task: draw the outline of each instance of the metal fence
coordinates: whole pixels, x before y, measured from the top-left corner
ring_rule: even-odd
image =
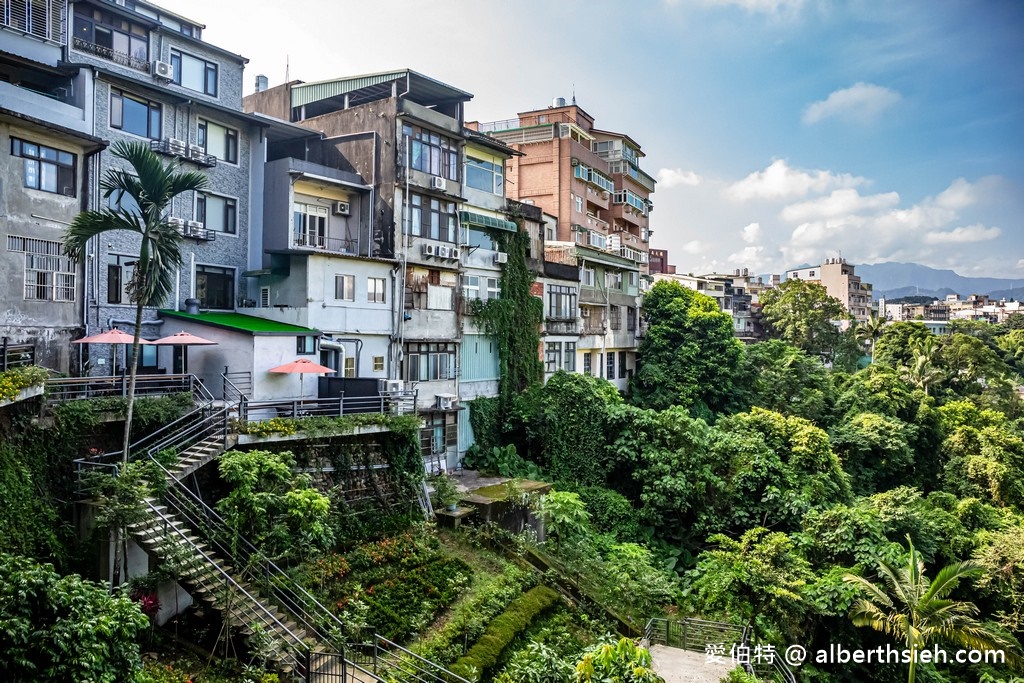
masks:
[[[30,344],[9,344],[6,337],[4,337],[0,349],[0,371],[5,371],[12,368],[34,365],[36,360],[36,354],[34,345]]]
[[[239,416],[242,420],[255,422],[278,418],[335,417],[354,414],[371,413],[402,415],[415,413],[416,392],[389,392],[374,396],[366,396],[268,401],[249,401],[241,405]]]
[[[51,405],[71,400],[110,397],[127,397],[130,378],[126,375],[49,379],[46,384],[47,392],[47,403]],[[149,397],[188,393],[199,403],[207,403],[214,399],[203,384],[195,375],[186,374],[176,375],[140,375],[136,376],[135,397],[144,396]]]

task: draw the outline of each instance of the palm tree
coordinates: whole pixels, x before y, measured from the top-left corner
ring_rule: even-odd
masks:
[[[937,355],[939,346],[934,336],[930,336],[912,343],[910,348],[914,356],[910,365],[901,367],[901,375],[904,380],[913,385],[924,390],[925,394],[929,395],[929,387],[943,380],[944,376],[942,371],[934,366],[933,360]]]
[[[932,582],[926,579],[924,562],[908,535],[909,553],[906,566],[896,567],[882,561],[878,567],[881,583],[875,583],[856,575],[846,574],[843,580],[860,588],[864,596],[855,602],[851,611],[852,622],[857,626],[867,626],[901,641],[908,650],[920,650],[936,640],[948,642],[964,648],[978,650],[1002,649],[1007,652],[1012,644],[987,628],[977,620],[978,608],[971,602],[953,600],[948,597],[962,580],[976,576],[984,570],[974,562],[955,563],[942,568]],[[911,658],[908,683],[915,682],[917,656]]]
[[[180,172],[176,161],[165,166],[146,143],[120,141],[111,147],[114,157],[125,160],[132,169],[109,168],[100,182],[104,198],[115,197],[118,207],[86,211],[79,214],[66,232],[64,248],[69,257],[80,262],[84,259],[89,241],[93,238],[107,232],[123,230],[138,233],[140,237],[139,257],[127,288],[130,299],[136,304],[134,337],[132,346],[122,456],[122,462],[128,461],[142,317],[144,306],[160,305],[173,291],[175,271],[183,264],[180,249],[182,237],[167,221],[166,210],[172,199],[181,193],[205,189],[207,182],[205,175],[197,172]],[[133,199],[137,209],[125,201],[126,197]]]
[[[874,352],[876,343],[883,333],[885,326],[889,323],[887,317],[871,314],[867,321],[858,325],[856,329],[856,333],[857,339],[868,344],[871,352],[871,362],[874,363]]]

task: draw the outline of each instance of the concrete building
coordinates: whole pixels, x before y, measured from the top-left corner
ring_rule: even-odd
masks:
[[[669,255],[668,250],[651,248],[649,251],[649,273],[652,275],[660,273],[671,274],[676,274],[676,266],[669,264]]]
[[[872,284],[862,282],[860,276],[855,275],[855,267],[842,258],[828,258],[819,265],[787,271],[785,279],[799,279],[818,283],[825,287],[829,295],[839,300],[858,323],[865,322],[870,318],[872,302]]]
[[[209,189],[177,196],[169,208],[169,219],[185,237],[182,250],[185,265],[175,276],[175,292],[167,308],[182,310],[187,299],[196,299],[203,310],[232,311],[246,298],[240,278],[249,260],[249,227],[262,221],[262,204],[250,204],[250,178],[262,178],[263,153],[255,153],[261,123],[241,111],[244,58],[202,40],[203,25],[142,0],[120,3],[97,0],[75,0],[69,4],[67,62],[92,72],[96,83],[89,98],[94,135],[109,141],[145,141],[154,151],[188,169],[206,173]],[[100,330],[116,325],[130,332],[135,320],[127,289],[140,246],[135,234],[113,231],[96,240],[86,275],[88,304],[85,319],[87,330]],[[108,168],[125,168],[123,162],[103,152],[88,179],[89,208],[105,205],[133,210],[117,196],[103,197],[98,184]],[[145,312],[142,334],[149,339],[163,335],[163,321],[154,310]],[[94,371],[105,372],[110,350],[91,348]],[[146,346],[139,363],[142,371],[156,371],[156,352]]]
[[[91,96],[93,84],[92,71],[65,64],[62,45],[66,34],[67,1],[48,0],[31,3],[8,3],[0,16],[0,145],[9,160],[0,167],[0,225],[4,247],[0,254],[0,334],[8,344],[34,346],[36,363],[64,372],[74,369],[78,358],[72,359],[70,341],[81,336],[85,306],[85,269],[63,255],[63,234],[72,220],[87,204],[89,194],[86,180],[105,141],[93,135]]]

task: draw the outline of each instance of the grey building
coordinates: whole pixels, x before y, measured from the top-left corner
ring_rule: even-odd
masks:
[[[251,178],[262,178],[263,153],[259,134],[262,124],[241,110],[244,58],[202,41],[202,24],[143,1],[88,0],[69,3],[67,62],[94,74],[95,85],[91,102],[95,136],[111,141],[143,141],[169,160],[174,158],[183,168],[205,172],[210,184],[205,192],[184,194],[173,200],[168,217],[185,238],[182,247],[184,265],[177,274],[174,295],[164,306],[177,310],[194,297],[205,310],[233,310],[251,296],[240,277],[249,264],[249,231],[262,222],[262,203],[250,203]],[[135,315],[126,290],[138,252],[138,238],[125,232],[105,234],[96,244],[88,263],[85,324],[92,331],[116,326],[131,332]],[[124,163],[105,151],[90,170],[87,188],[90,206],[119,205],[120,197],[102,197],[98,183],[106,170]],[[153,338],[165,334],[154,309],[144,315],[143,337]],[[155,352],[146,348],[141,359],[143,371],[156,368]],[[109,362],[103,349],[92,349],[94,365]]]
[[[104,142],[93,135],[91,100],[93,84],[91,71],[64,64],[62,48],[66,33],[66,2],[49,0],[38,2],[5,3],[0,18],[0,143],[5,161],[0,167],[0,229],[3,241],[0,250],[0,334],[8,345],[33,346],[37,363],[66,373],[75,367],[70,340],[81,336],[86,284],[82,267],[63,256],[63,230],[85,206],[89,195],[86,179]]]

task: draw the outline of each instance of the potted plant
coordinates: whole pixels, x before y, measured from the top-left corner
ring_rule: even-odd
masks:
[[[460,498],[460,493],[454,481],[444,473],[433,475],[431,482],[434,490],[434,495],[438,505],[446,507],[448,511],[453,512],[457,510],[457,505]]]

